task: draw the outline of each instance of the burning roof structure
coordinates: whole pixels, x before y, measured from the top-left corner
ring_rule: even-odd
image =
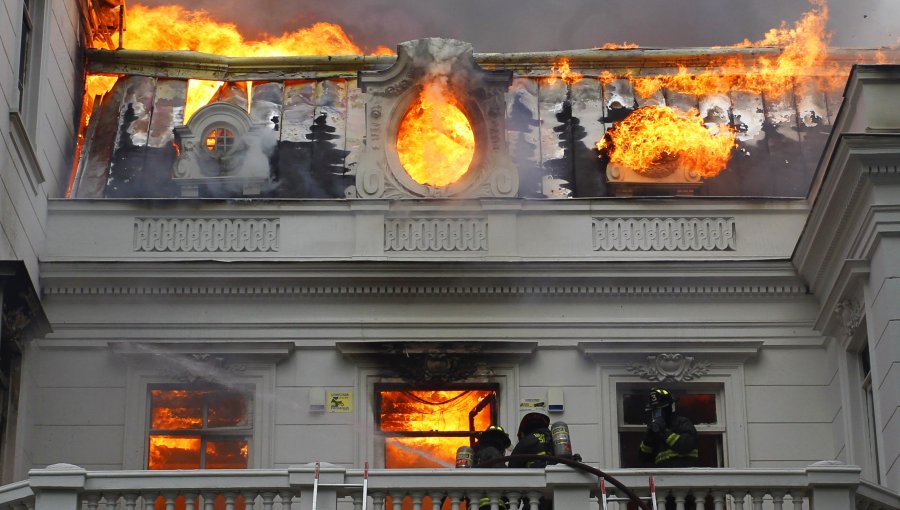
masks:
[[[153,50],[89,50],[82,140],[68,195],[73,198],[184,197],[343,198],[504,197],[551,199],[643,195],[660,196],[805,197],[841,99],[841,86],[851,63],[880,55],[828,49],[824,27],[828,8],[818,4],[792,28],[773,29],[761,41],[720,48],[660,49],[607,45],[597,49],[540,53],[479,54],[460,41],[427,39],[400,44],[397,57],[383,47],[366,57],[338,26],[321,23],[263,42],[245,42],[236,31],[176,7],[132,9],[140,28],[125,32],[126,46]],[[210,30],[185,30],[176,20],[185,18]],[[184,47],[230,55],[222,56],[172,50]]]

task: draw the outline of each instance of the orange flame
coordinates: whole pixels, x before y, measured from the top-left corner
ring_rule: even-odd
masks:
[[[648,97],[663,88],[696,95],[722,93],[738,90],[760,94],[780,96],[789,91],[804,77],[815,76],[822,88],[831,89],[841,86],[846,77],[847,70],[827,61],[830,34],[825,31],[829,12],[824,0],[810,0],[814,7],[790,28],[783,21],[780,28],[771,29],[762,40],[754,42],[747,40],[731,47],[781,47],[781,52],[775,56],[758,56],[749,65],[739,57],[728,57],[714,62],[702,72],[696,72],[682,66],[675,75],[638,78],[634,80],[635,91],[639,96]]]
[[[412,104],[400,125],[397,140],[397,152],[402,165],[411,178],[420,184],[441,187],[457,182],[468,170],[474,155],[475,146],[474,133],[471,125],[460,105],[447,86],[446,77],[436,77],[424,85],[418,97]]]
[[[380,429],[386,432],[469,432],[469,412],[492,392],[488,390],[455,391],[435,390],[414,390],[410,391],[381,391]],[[388,437],[385,442],[385,467],[397,468],[412,467],[453,467],[457,448],[469,444],[469,436],[430,436],[426,437]],[[475,416],[474,423],[475,430],[483,430],[491,424],[491,407],[489,404]]]
[[[561,79],[566,83],[570,85],[581,80],[583,76],[582,74],[571,70],[570,68],[569,59],[563,58],[552,66],[551,67],[551,75],[546,78],[547,83],[551,84],[555,83],[557,79]]]
[[[729,126],[719,126],[719,133],[713,134],[707,128],[696,110],[685,113],[677,109],[663,106],[650,106],[637,109],[607,132],[607,137],[597,144],[597,148],[608,152],[611,163],[626,166],[647,177],[659,177],[667,175],[676,167],[695,171],[705,178],[713,177],[726,167],[731,156],[732,149],[735,145],[735,131]]]
[[[608,50],[635,49],[640,48],[639,44],[635,43],[627,42],[622,43],[606,43],[595,49]]]
[[[246,40],[234,24],[219,22],[213,19],[204,10],[190,10],[174,5],[151,7],[135,4],[129,6],[123,48],[138,50],[189,50],[225,56],[242,56],[337,55],[364,54],[363,50],[355,44],[339,25],[321,22],[278,36],[269,36],[262,40]],[[191,79],[188,84],[187,104],[185,108],[184,123],[188,121],[194,112],[213,98],[223,82]],[[92,96],[105,94],[115,82],[102,75],[98,80],[93,75],[88,77],[86,92]],[[377,55],[394,55],[391,49],[380,46],[371,53]]]

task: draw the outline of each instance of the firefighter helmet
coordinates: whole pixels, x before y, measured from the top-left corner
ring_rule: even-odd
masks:
[[[649,410],[668,407],[674,404],[676,399],[674,397],[669,391],[663,388],[652,388],[648,395],[648,401],[645,410],[649,411]]]
[[[523,416],[518,427],[517,436],[521,438],[523,435],[535,430],[549,427],[550,421],[550,416],[545,412],[540,410],[529,412]]]
[[[484,441],[494,441],[500,444],[502,444],[504,449],[511,447],[511,441],[509,436],[501,426],[497,425],[492,425],[477,435],[479,442]]]

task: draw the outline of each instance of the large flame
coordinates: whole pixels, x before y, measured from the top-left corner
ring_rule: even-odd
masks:
[[[451,391],[441,390],[414,390],[410,391],[381,391],[380,429],[385,432],[456,433],[469,431],[469,412],[493,392],[488,390]],[[391,468],[434,467],[450,467],[454,465],[457,447],[469,444],[469,436],[453,436],[428,435],[416,437],[388,437],[385,442],[385,466]],[[486,405],[474,418],[474,430],[485,430],[491,423],[491,405]]]
[[[694,171],[705,178],[713,177],[726,167],[735,143],[735,131],[729,126],[719,126],[719,133],[713,133],[705,126],[697,111],[683,112],[677,109],[663,106],[649,106],[637,109],[607,132],[607,137],[597,144],[598,149],[608,152],[611,163],[627,166],[642,175],[650,177],[663,177],[678,168]]]
[[[474,134],[471,124],[447,85],[445,77],[437,77],[425,83],[400,124],[397,140],[397,151],[401,164],[412,179],[421,184],[436,187],[446,186],[459,180],[467,171],[474,156],[475,146]]]
[[[567,84],[571,85],[579,81],[583,78],[582,74],[571,70],[569,60],[564,58],[551,66],[551,75],[546,78],[547,83],[551,84],[555,83],[557,79],[561,79]]]
[[[814,76],[822,88],[834,89],[842,85],[846,78],[847,70],[828,60],[828,44],[831,36],[826,30],[829,12],[825,0],[811,0],[813,8],[790,28],[783,21],[781,27],[771,29],[761,40],[754,42],[746,40],[731,47],[776,47],[781,49],[779,54],[770,56],[762,55],[753,58],[749,63],[740,57],[734,56],[711,60],[708,67],[700,73],[681,66],[677,74],[665,76],[642,77],[634,79],[635,92],[641,97],[650,97],[662,88],[697,95],[720,93],[738,90],[781,97],[799,83],[806,83],[807,78]]]
[[[216,21],[204,10],[189,10],[177,5],[149,7],[134,3],[128,8],[126,30],[123,35],[123,47],[127,49],[144,50],[189,50],[219,55],[252,57],[303,55],[349,55],[366,53],[355,44],[339,25],[322,22],[278,36],[269,36],[261,40],[250,40],[245,38],[234,24]],[[184,118],[185,123],[196,110],[209,102],[224,82],[191,79],[189,83]],[[116,81],[90,76],[85,91],[91,97],[104,94]],[[389,55],[394,53],[388,48],[381,46],[370,52],[377,55]]]

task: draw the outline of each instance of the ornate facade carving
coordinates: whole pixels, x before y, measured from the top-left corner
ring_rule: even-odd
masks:
[[[487,250],[487,220],[483,218],[406,218],[402,219],[386,219],[384,230],[384,252],[415,251],[442,251],[475,252]]]
[[[358,167],[354,192],[361,198],[372,198],[513,197],[517,195],[519,184],[518,171],[512,162],[506,143],[506,94],[513,75],[507,71],[487,71],[477,65],[471,45],[450,39],[422,39],[403,43],[398,48],[398,58],[392,67],[384,70],[360,73],[359,85],[368,95],[367,106],[369,113],[366,129],[367,143]],[[472,125],[475,139],[475,154],[467,172],[455,182],[441,187],[418,183],[408,175],[396,153],[397,134],[402,120],[424,82],[437,79],[445,81]]]
[[[279,245],[279,218],[253,219],[180,218],[135,218],[133,251],[140,252],[277,252]]]
[[[735,219],[731,217],[674,217],[664,218],[655,217],[651,218],[594,218],[592,222],[593,236],[593,250],[598,251],[731,251],[736,249]]]
[[[685,356],[679,353],[663,353],[661,354],[647,356],[645,363],[633,363],[626,370],[644,379],[656,382],[687,382],[698,378],[709,372],[709,362],[697,361],[691,356]]]
[[[848,339],[854,337],[857,330],[865,317],[865,310],[863,305],[857,301],[852,299],[846,299],[839,302],[836,306],[834,312],[840,320]]]

